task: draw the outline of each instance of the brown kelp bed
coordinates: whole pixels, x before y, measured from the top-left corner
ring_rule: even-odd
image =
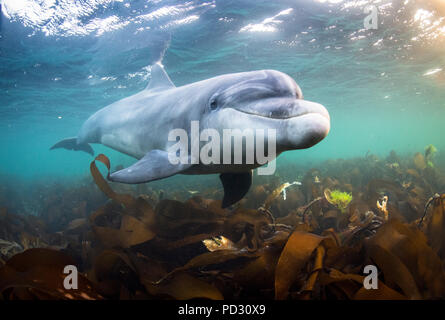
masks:
[[[91,173],[98,188],[77,188],[66,195],[44,200],[38,215],[22,215],[9,212],[6,207],[0,210],[0,299],[323,299],[436,299],[445,297],[445,276],[443,263],[445,258],[445,196],[439,193],[445,189],[445,176],[432,157],[432,150],[426,148],[425,152],[401,159],[394,151],[385,160],[369,155],[360,159],[327,161],[318,169],[307,170],[300,181],[281,181],[276,177],[258,178],[252,190],[244,200],[232,208],[224,210],[219,207],[221,190],[209,188],[177,195],[172,192],[139,189],[135,192],[122,192],[125,186],[109,185],[97,169],[97,160],[110,167],[108,159],[101,155],[91,163]],[[379,273],[378,290],[364,290],[364,267],[371,264],[377,266]],[[73,264],[79,268],[78,290],[65,290],[63,268]],[[91,209],[93,199],[104,204],[99,208]],[[104,202],[99,189],[110,199]]]

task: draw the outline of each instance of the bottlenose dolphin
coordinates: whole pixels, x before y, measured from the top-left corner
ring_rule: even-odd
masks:
[[[100,143],[140,160],[131,166],[108,175],[110,181],[133,184],[147,182],[164,178],[177,174],[206,174],[219,173],[224,189],[223,208],[227,207],[242,199],[251,186],[252,176],[251,170],[262,165],[255,158],[255,163],[227,164],[180,163],[174,164],[170,161],[168,149],[175,143],[167,138],[172,130],[180,128],[190,133],[192,121],[200,121],[200,130],[211,128],[221,133],[226,129],[274,129],[276,133],[276,156],[285,151],[308,148],[316,144],[326,137],[330,129],[330,117],[326,109],[320,104],[304,100],[301,89],[291,77],[281,72],[273,70],[264,70],[223,75],[179,87],[174,85],[161,64],[157,63],[151,67],[151,79],[147,87],[141,92],[111,104],[95,113],[86,120],[76,137],[65,139],[54,145],[51,149],[61,148],[84,151],[94,155],[94,151],[88,143]]]

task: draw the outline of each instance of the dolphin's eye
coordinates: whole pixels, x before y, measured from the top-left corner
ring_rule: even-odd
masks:
[[[210,101],[210,108],[212,111],[217,109],[218,107],[218,105],[216,99],[212,98]]]

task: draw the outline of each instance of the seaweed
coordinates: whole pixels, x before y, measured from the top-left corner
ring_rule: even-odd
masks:
[[[27,215],[25,205],[18,214],[4,207],[0,210],[0,299],[272,299],[395,299],[433,299],[445,297],[445,276],[443,266],[445,259],[445,195],[440,192],[445,189],[445,176],[434,146],[428,146],[423,153],[404,158],[393,151],[384,160],[369,153],[364,158],[329,160],[309,170],[296,166],[282,167],[278,176],[257,178],[245,200],[231,208],[221,210],[221,190],[215,185],[198,182],[191,188],[184,185],[174,189],[165,186],[153,187],[145,185],[127,186],[106,182],[96,165],[99,161],[110,171],[111,163],[105,155],[99,155],[90,165],[91,180],[84,179],[81,185],[63,186],[56,184],[41,189],[48,195],[28,195],[27,204],[36,203]],[[80,269],[79,290],[74,294],[63,288],[63,265],[75,265]],[[365,265],[375,264],[380,272],[378,290],[365,290],[363,286]]]
[[[343,213],[346,212],[346,209],[352,200],[352,194],[345,192],[340,192],[342,191],[336,189],[331,191],[327,188],[324,192],[324,194],[328,202],[335,206],[337,208]]]
[[[431,144],[425,147],[425,159],[428,167],[434,168],[434,165],[433,160],[438,150],[437,149],[434,145]]]

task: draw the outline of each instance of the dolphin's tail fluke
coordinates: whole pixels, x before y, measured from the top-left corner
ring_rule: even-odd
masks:
[[[82,151],[86,152],[92,155],[94,155],[94,151],[91,146],[87,143],[85,143],[79,144],[76,136],[72,138],[67,138],[60,141],[51,147],[50,150],[61,148],[67,149],[69,150]]]

